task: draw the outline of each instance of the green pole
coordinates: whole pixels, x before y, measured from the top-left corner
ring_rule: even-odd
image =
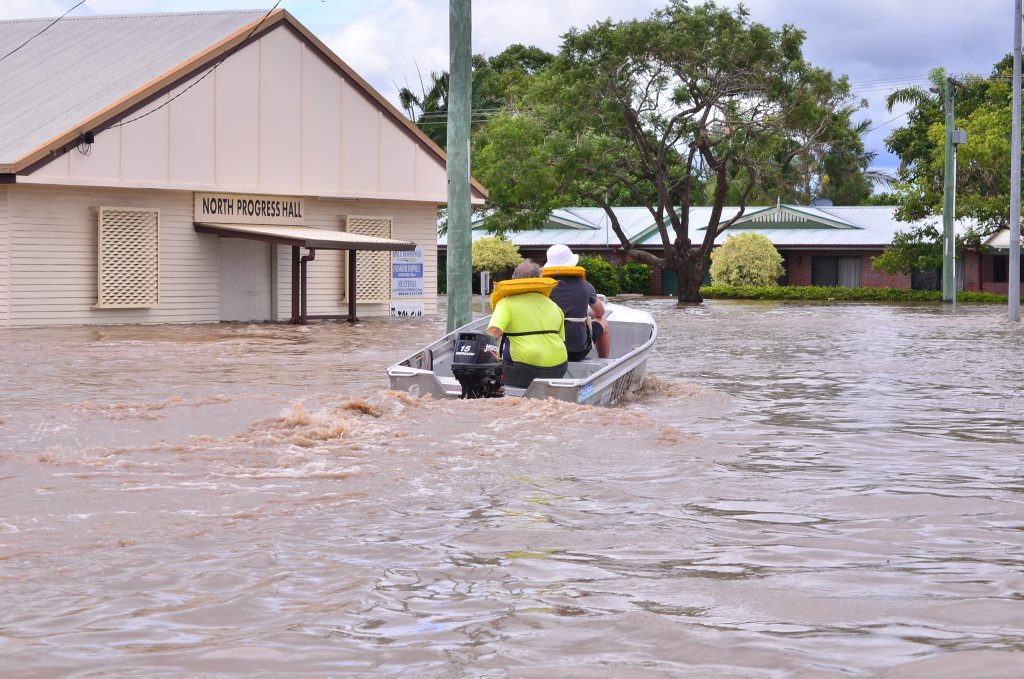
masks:
[[[449,332],[468,323],[472,318],[472,264],[471,260],[469,142],[471,95],[471,0],[450,0],[449,42],[450,48],[449,91],[447,126],[447,162],[448,196],[447,283],[448,305],[447,328]]]
[[[1010,209],[1009,217],[1010,235],[1009,245],[1008,320],[1012,322],[1020,322],[1020,254],[1021,174],[1021,90],[1022,24],[1022,0],[1015,1],[1012,92]]]
[[[943,201],[943,265],[942,294],[943,302],[955,302],[955,240],[954,233],[955,153],[953,141],[953,133],[955,128],[954,105],[954,85],[948,77],[944,82],[945,132]]]

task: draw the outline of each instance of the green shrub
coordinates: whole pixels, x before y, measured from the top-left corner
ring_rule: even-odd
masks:
[[[645,295],[650,295],[652,274],[650,267],[646,264],[638,262],[627,262],[619,267],[618,273],[621,286],[621,291],[627,293],[637,293]]]
[[[586,278],[594,287],[597,292],[609,296],[614,296],[620,294],[620,285],[618,273],[613,265],[599,257],[580,257],[578,264],[586,270]]]
[[[500,237],[482,237],[472,243],[472,266],[474,274],[487,271],[494,275],[499,273],[508,272],[515,268],[523,259],[517,247],[511,242]]]
[[[768,238],[758,233],[742,233],[728,236],[724,244],[712,251],[710,273],[715,285],[746,286],[764,286],[769,287],[775,285],[784,273],[781,256]]]
[[[800,300],[817,301],[896,302],[939,302],[943,299],[941,291],[932,291],[888,288],[857,288],[810,286],[736,286],[716,285],[701,288],[700,293],[706,299]],[[958,292],[957,297],[958,302],[968,304],[1006,304],[1007,296],[982,292]]]

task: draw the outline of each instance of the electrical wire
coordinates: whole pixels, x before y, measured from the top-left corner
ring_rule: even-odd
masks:
[[[45,32],[75,9],[85,3],[87,0],[81,0],[69,9],[63,14],[55,19],[49,24],[37,33],[23,43],[0,58],[0,63],[24,47],[41,34]]]
[[[896,121],[905,116],[910,112],[908,111],[896,116],[889,120],[878,125],[872,127],[865,131],[865,134],[869,133]]]
[[[200,77],[183,90],[160,105],[136,117],[122,121],[110,126],[111,129],[124,126],[142,119],[160,110],[168,105],[197,85],[214,72],[228,57],[224,56],[211,67]],[[277,0],[260,21],[250,32],[240,44],[247,42],[277,8],[283,0]]]

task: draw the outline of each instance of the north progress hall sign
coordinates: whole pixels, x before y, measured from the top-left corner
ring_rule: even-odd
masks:
[[[199,223],[250,224],[304,226],[304,214],[305,210],[303,198],[279,196],[211,193],[194,193],[194,221]]]

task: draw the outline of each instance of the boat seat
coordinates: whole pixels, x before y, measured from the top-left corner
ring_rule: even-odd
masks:
[[[613,359],[592,358],[588,357],[585,361],[568,362],[567,376],[578,379],[594,373],[606,366],[608,364],[613,362]]]

